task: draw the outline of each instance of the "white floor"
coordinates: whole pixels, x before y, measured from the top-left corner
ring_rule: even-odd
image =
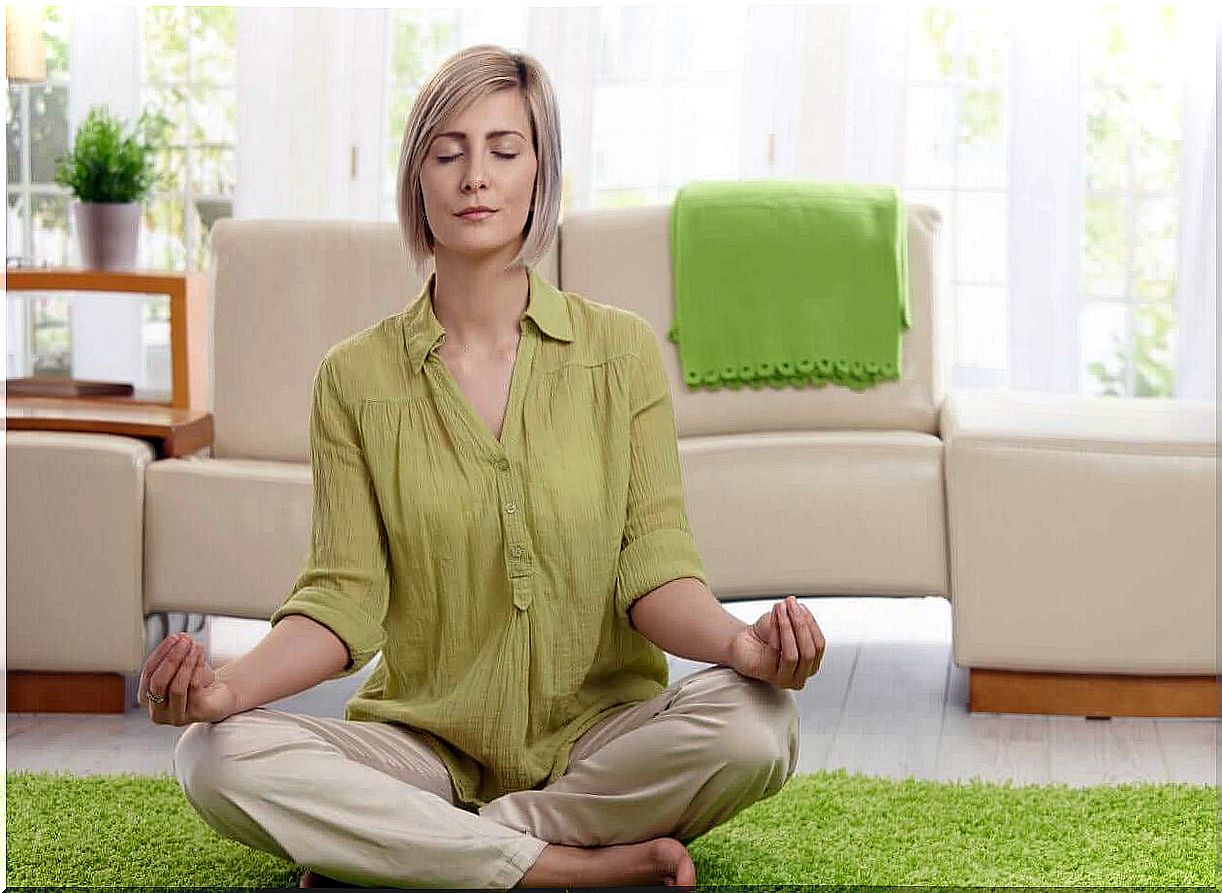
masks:
[[[1131,718],[1092,720],[1075,717],[966,713],[967,671],[952,663],[950,603],[940,598],[803,598],[829,643],[820,670],[795,697],[803,721],[799,773],[834,767],[869,775],[918,779],[1010,781],[1016,785],[1057,782],[1072,786],[1147,781],[1216,785],[1218,721],[1212,718],[1187,720]],[[172,750],[184,728],[152,724],[145,709],[132,705],[126,715],[7,714],[7,768],[92,773],[172,774]],[[342,716],[344,703],[374,668],[372,663],[358,675],[329,682],[268,706],[314,715]],[[267,622],[210,617],[205,636],[212,664],[218,665],[252,647],[268,630]],[[772,599],[728,603],[725,608],[750,623],[769,609]],[[671,682],[706,665],[671,657]]]

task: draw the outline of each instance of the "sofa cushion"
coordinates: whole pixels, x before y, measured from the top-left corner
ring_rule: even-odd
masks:
[[[779,594],[948,596],[941,440],[929,434],[900,431],[825,431],[734,435],[687,438],[679,443],[688,517],[706,567],[710,585],[720,599],[775,597]]]
[[[145,611],[189,611],[236,617],[267,619],[288,595],[308,550],[312,510],[312,487],[310,463],[194,457],[157,461],[146,470]]]

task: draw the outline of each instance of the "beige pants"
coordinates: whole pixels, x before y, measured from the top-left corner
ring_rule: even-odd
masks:
[[[606,846],[668,836],[687,842],[725,822],[750,805],[776,794],[795,772],[799,745],[798,719],[792,692],[715,665],[687,676],[649,700],[629,706],[594,725],[575,744],[565,774],[547,787],[509,793],[476,810],[459,805],[446,767],[415,732],[397,724],[314,717],[261,707],[212,723],[194,723],[180,736],[173,758],[175,774],[190,803],[217,833],[345,882],[367,886],[511,888],[516,885],[549,842],[574,846]]]

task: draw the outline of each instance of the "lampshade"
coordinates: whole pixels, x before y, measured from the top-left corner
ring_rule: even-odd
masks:
[[[37,83],[46,81],[46,65],[42,29],[42,6],[22,5],[6,6],[6,78],[9,83]]]

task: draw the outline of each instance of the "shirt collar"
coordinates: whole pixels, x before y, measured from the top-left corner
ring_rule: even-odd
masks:
[[[436,317],[432,304],[432,294],[436,275],[433,271],[417,296],[403,312],[405,344],[411,368],[417,372],[421,370],[427,356],[438,343],[445,331]],[[573,341],[574,337],[567,301],[562,293],[547,281],[531,266],[527,266],[529,285],[528,303],[525,313],[542,332],[553,338],[567,342]]]

